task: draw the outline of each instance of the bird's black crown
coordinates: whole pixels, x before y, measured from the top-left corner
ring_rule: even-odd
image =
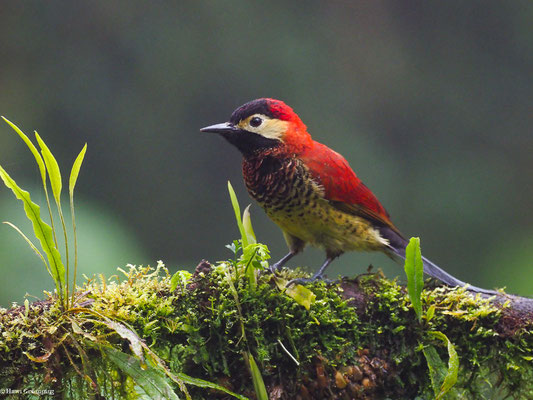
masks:
[[[277,118],[272,111],[268,99],[261,98],[249,102],[237,108],[232,114],[230,118],[230,123],[234,124],[238,124],[241,120],[245,119],[250,116],[256,114],[262,114],[267,116],[271,118]]]

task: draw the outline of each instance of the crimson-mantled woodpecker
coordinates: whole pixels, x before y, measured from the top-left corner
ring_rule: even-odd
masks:
[[[270,268],[273,272],[281,267],[308,244],[323,248],[326,253],[326,260],[310,280],[321,278],[331,261],[347,251],[381,251],[394,258],[405,259],[405,249],[408,242],[391,221],[387,212],[374,195],[355,174],[343,156],[311,138],[305,125],[294,111],[282,101],[266,98],[261,98],[245,104],[235,110],[228,122],[205,127],[200,131],[218,133],[239,149],[243,156],[243,175],[246,186],[250,194],[281,229],[290,250],[288,254]],[[451,286],[464,286],[465,283],[455,278],[424,257],[424,273]],[[492,291],[470,286],[469,290],[492,293]]]

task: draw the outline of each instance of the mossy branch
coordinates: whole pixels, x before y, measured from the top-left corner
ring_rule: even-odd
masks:
[[[448,357],[447,346],[427,332],[442,331],[453,345],[460,361],[458,380],[448,398],[531,398],[533,394],[533,309],[531,300],[503,294],[488,298],[460,289],[437,287],[424,288],[421,308],[426,311],[420,322],[413,310],[405,288],[377,273],[370,273],[332,285],[320,283],[310,286],[317,298],[308,310],[280,291],[269,275],[260,275],[253,290],[245,276],[228,286],[227,269],[233,268],[229,262],[214,266],[204,261],[198,265],[193,276],[170,291],[171,277],[161,264],[157,269],[129,267],[124,280],[88,281],[77,295],[77,303],[110,320],[119,321],[141,337],[154,356],[164,361],[172,374],[204,379],[251,399],[255,396],[251,377],[245,365],[244,354],[250,350],[259,367],[271,399],[305,399],[434,398],[425,352],[445,363]],[[128,355],[128,363],[135,359],[125,334],[120,335],[81,311],[65,319],[55,297],[48,300],[0,311],[0,389],[16,392],[47,390],[62,398],[137,398],[139,389],[132,377],[116,366],[102,349],[112,347]],[[230,399],[232,395],[204,387],[186,386],[192,399]],[[151,370],[137,379],[165,379]],[[298,272],[284,270],[286,279],[302,275]],[[177,394],[183,398],[178,384],[169,381]],[[237,310],[234,289],[238,295],[242,317]],[[242,340],[242,325],[246,331],[247,341]]]

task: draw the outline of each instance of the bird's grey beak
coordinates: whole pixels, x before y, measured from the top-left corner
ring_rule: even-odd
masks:
[[[201,132],[220,133],[229,133],[234,132],[240,130],[232,124],[228,122],[224,122],[226,123],[222,123],[209,126],[200,129]]]

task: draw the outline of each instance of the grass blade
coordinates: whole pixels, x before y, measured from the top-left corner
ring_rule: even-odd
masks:
[[[143,365],[145,364],[143,352],[142,347],[142,339],[135,332],[124,325],[120,323],[106,318],[107,319],[99,321],[115,332],[124,339],[128,340],[130,343],[130,348],[132,351]]]
[[[25,143],[32,153],[39,168],[41,176],[49,213],[52,229],[54,241],[57,248],[57,240],[55,232],[53,216],[51,210],[47,187],[46,170],[45,165],[43,159],[36,148],[28,137],[14,124],[10,121],[3,117],[2,117],[12,128],[20,137]]]
[[[32,223],[35,235],[41,243],[41,247],[47,256],[50,268],[60,299],[65,299],[65,271],[59,251],[55,245],[51,227],[44,222],[40,216],[40,207],[31,201],[30,194],[19,187],[4,169],[0,165],[0,176],[7,187],[11,189],[17,198],[23,202],[25,212],[27,217]]]
[[[53,194],[61,222],[64,235],[65,245],[66,271],[66,292],[68,296],[69,290],[69,261],[68,240],[66,228],[61,206],[60,197],[61,199],[62,182],[60,170],[58,163],[52,153],[36,131],[34,132],[38,143],[41,149],[41,151],[50,180]],[[68,297],[65,299],[68,301]]]
[[[421,295],[424,283],[423,280],[423,265],[420,246],[420,240],[417,236],[410,239],[409,243],[406,248],[405,266],[404,266],[407,277],[407,284],[408,294],[415,312],[420,322],[422,315]]]
[[[181,381],[184,383],[199,387],[212,389],[220,391],[230,395],[240,400],[249,400],[247,397],[237,394],[220,385],[211,382],[196,378],[194,378],[182,373],[177,373],[175,374],[167,372],[167,376],[169,376],[172,380],[176,382]]]
[[[129,355],[109,346],[101,346],[104,352],[113,364],[133,379],[138,386],[143,390],[150,399],[173,400],[179,400],[178,394],[176,394],[163,373],[156,369],[149,366],[143,368],[140,360],[133,356]]]
[[[74,295],[76,288],[76,281],[78,261],[78,256],[77,235],[75,219],[74,198],[74,190],[79,174],[81,167],[86,152],[87,146],[86,142],[84,146],[75,160],[72,168],[69,180],[69,190],[70,206],[72,223],[73,229],[74,251],[74,271],[73,278],[72,295],[71,302],[73,305],[74,299]]]
[[[42,158],[38,151],[29,138],[14,124],[10,121],[4,117],[2,117],[12,128],[21,138],[26,144],[32,153],[34,157],[39,168],[42,180],[44,185],[46,185],[46,171],[44,163]]]
[[[431,345],[423,348],[423,353],[426,359],[426,362],[428,366],[430,380],[432,389],[436,397],[439,392],[446,373],[446,368],[444,363],[440,357],[435,347]]]
[[[255,244],[252,244],[243,249],[243,253],[242,260],[247,260],[245,264],[244,270],[244,274],[248,280],[251,288],[255,289],[257,285],[257,271],[253,263],[257,253],[258,249]]]
[[[69,180],[69,193],[72,198],[73,196],[74,190],[79,174],[81,167],[87,148],[87,143],[86,143],[80,152],[75,160],[72,168]]]
[[[249,209],[250,209],[251,205],[248,205],[245,209],[242,216],[243,228],[246,236],[248,240],[248,243],[253,244],[257,243],[256,237],[253,229],[251,221],[251,217]]]
[[[23,238],[29,245],[32,249],[41,259],[47,270],[50,275],[52,275],[52,274],[47,263],[42,254],[26,235],[16,226],[10,222],[5,221],[3,223],[11,227],[20,234]]]
[[[248,353],[244,354],[248,362],[250,369],[255,392],[258,400],[269,400],[267,391],[260,371],[258,367],[252,354]]]
[[[230,196],[231,201],[235,214],[235,215],[241,236],[242,243],[242,247],[245,248],[248,244],[248,240],[245,229],[243,223],[241,219],[240,207],[234,190],[229,180],[228,182],[228,189]]]
[[[177,398],[175,392],[169,393],[167,391],[169,387],[167,382],[164,378],[165,375],[177,384],[185,393],[188,398],[189,396],[183,383],[203,388],[207,388],[217,390],[230,395],[240,400],[249,400],[248,398],[237,394],[220,385],[200,379],[191,377],[182,373],[172,373],[164,363],[141,339],[137,337],[139,343],[147,353],[147,359],[151,360],[153,364],[147,364],[135,357],[122,352],[112,347],[103,347],[104,352],[111,356],[113,361],[117,366],[134,379],[137,384],[148,394],[153,398],[158,399]],[[126,332],[122,327],[122,332],[121,336],[131,341],[136,334],[126,328]],[[168,394],[176,396],[176,397],[160,397],[162,393],[157,392],[157,388],[153,388],[153,384],[158,384],[158,381],[164,390],[163,394]],[[139,381],[139,375],[144,373],[149,370],[147,379]],[[116,326],[108,326],[117,332]]]
[[[163,372],[173,381],[178,384],[179,387],[186,396],[187,400],[191,400],[190,396],[184,384],[186,383],[194,386],[219,390],[240,400],[249,400],[247,397],[239,395],[229,390],[223,386],[207,381],[200,379],[191,377],[183,373],[174,373],[166,366],[165,362],[156,355],[145,343],[141,341],[141,344],[147,354],[147,359],[150,359],[155,367],[160,369]]]
[[[35,135],[38,143],[41,149],[41,152],[49,175],[54,198],[59,208],[60,204],[60,198],[62,187],[62,183],[60,171],[59,166],[55,158],[49,149],[36,131],[35,130]]]
[[[444,395],[450,391],[453,387],[457,381],[459,368],[459,360],[457,352],[454,346],[447,337],[444,333],[437,331],[430,331],[429,334],[441,340],[446,344],[448,352],[449,359],[448,363],[448,367],[438,394],[436,396],[436,400],[442,399]]]

